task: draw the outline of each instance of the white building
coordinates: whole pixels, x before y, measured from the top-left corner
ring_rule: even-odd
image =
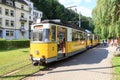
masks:
[[[28,39],[29,23],[29,14],[28,16],[29,12],[29,8],[26,2],[22,0],[0,0],[0,37],[3,38],[11,40],[16,39]]]
[[[28,4],[29,8],[29,34],[30,35],[31,30],[31,27],[32,23],[36,22],[37,19],[41,19],[43,17],[43,13],[35,8],[33,2],[30,0],[23,0]],[[29,38],[31,37],[29,36]]]
[[[38,19],[41,19],[43,17],[43,13],[35,8],[33,2],[30,0],[23,0],[28,4],[29,8],[29,20],[30,22],[34,22]]]

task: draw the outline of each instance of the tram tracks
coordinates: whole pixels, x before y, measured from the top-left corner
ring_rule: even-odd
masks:
[[[35,76],[40,76],[44,75],[48,73],[57,67],[63,64],[65,62],[68,61],[68,59],[70,59],[69,57],[67,60],[66,58],[63,63],[63,60],[57,62],[54,62],[46,65],[44,69],[43,67],[41,70],[40,66],[33,66],[31,63],[31,62],[22,66],[18,68],[5,73],[1,75],[0,76],[0,80],[2,77],[2,80],[6,79],[13,80],[28,80],[25,78],[29,77],[27,78]],[[21,77],[17,79],[16,78],[16,77]],[[28,71],[31,70],[33,71]],[[57,63],[59,62],[59,64]],[[10,79],[11,78],[13,79]]]
[[[36,76],[42,76],[47,74],[57,67],[59,65],[55,62],[51,63],[50,63],[46,65],[45,64],[45,68],[41,69],[38,71],[34,72],[34,73],[24,77],[24,78],[19,79],[22,80],[27,80],[34,78]],[[54,65],[53,66],[53,64],[54,64]],[[33,80],[34,80],[35,79],[33,79]]]
[[[41,76],[46,75],[52,72],[52,70],[57,69],[55,68],[62,66],[60,65],[64,65],[62,64],[68,61],[68,59],[69,59],[71,58],[67,58],[67,59],[59,61],[50,63],[44,66],[47,66],[45,68],[35,72],[35,73],[32,74],[25,77],[19,80],[35,80],[34,77],[37,76]],[[59,64],[57,63],[59,62]],[[64,62],[63,63],[63,61],[64,61]],[[37,80],[37,79],[36,78],[36,80]]]
[[[44,68],[41,66],[33,66],[31,62],[27,64],[15,69],[5,73],[1,75],[0,76],[0,80],[7,80],[5,79],[10,80],[21,80],[28,76],[30,76],[38,72],[41,72],[43,75],[43,73],[45,69],[46,68]]]
[[[33,65],[32,64],[29,59],[27,59],[14,63],[5,65],[0,67],[1,70],[0,75],[0,80],[2,79],[3,80],[5,79],[6,80],[6,79],[11,80],[18,80],[23,77],[28,75],[32,74],[32,73],[34,70],[31,72],[30,70],[30,74],[29,72],[29,68],[31,71]],[[34,67],[33,69],[35,69]],[[37,70],[38,70],[38,69],[37,68]],[[17,78],[18,77],[20,78]]]
[[[4,74],[0,75],[1,78],[5,78],[6,77],[14,74],[20,71],[25,67],[30,65],[32,63],[28,63],[30,64],[27,64],[16,69],[11,71]]]
[[[43,66],[33,66],[31,62],[29,60],[29,63],[19,67],[19,68],[14,69],[9,71],[4,72],[3,75],[1,72],[0,76],[0,80],[5,80],[3,79],[7,80],[5,79],[11,80],[21,80],[28,76],[34,75],[32,76],[39,75],[36,73],[40,73],[40,75],[43,75],[47,73],[50,69],[50,67],[48,71],[48,67],[42,68],[41,67]],[[9,67],[7,68],[12,67],[12,65],[7,65],[3,67]],[[20,62],[21,63],[16,63],[15,65],[15,62],[13,66],[18,65],[22,63]],[[22,61],[26,63],[25,61],[28,61],[26,60]],[[15,77],[21,77],[19,78],[15,79],[17,78]],[[4,69],[2,66],[1,69]],[[13,79],[11,79],[11,78],[12,78]]]

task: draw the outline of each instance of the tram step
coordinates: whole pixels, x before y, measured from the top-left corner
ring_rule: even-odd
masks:
[[[65,54],[63,53],[59,53],[58,55],[58,59],[65,57]]]

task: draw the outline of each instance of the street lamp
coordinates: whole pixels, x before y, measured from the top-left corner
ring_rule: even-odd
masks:
[[[79,15],[79,19],[78,24],[79,22],[79,27],[81,27],[81,12],[79,12],[78,15]],[[76,6],[75,6],[66,7],[69,9],[70,7],[70,9],[74,7],[78,7]],[[77,12],[77,8],[75,8],[76,14]]]
[[[81,27],[81,12],[79,12],[78,15],[79,15],[79,19],[78,24],[79,22],[79,27]],[[77,14],[77,8],[75,8],[76,12]]]
[[[79,27],[81,27],[81,13],[79,11]]]

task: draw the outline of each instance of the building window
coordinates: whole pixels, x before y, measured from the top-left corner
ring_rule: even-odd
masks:
[[[6,20],[5,25],[8,26],[9,26],[9,20]]]
[[[2,24],[2,18],[0,18],[0,27]]]
[[[21,18],[24,18],[24,13],[21,13]]]
[[[30,7],[31,7],[31,4],[27,5]]]
[[[35,15],[35,12],[33,12],[33,15]]]
[[[33,15],[36,16],[36,12],[33,12]]]
[[[14,27],[14,21],[11,21],[11,27]]]
[[[40,17],[42,17],[42,14],[40,12]]]
[[[24,5],[21,5],[21,9],[24,9]]]
[[[13,6],[13,1],[10,0],[6,0],[6,4],[9,5]]]
[[[7,9],[5,9],[5,15],[9,15],[9,10]]]
[[[0,6],[0,14],[2,14],[2,8]]]
[[[6,31],[6,36],[10,37],[14,36],[14,31]]]
[[[38,13],[36,13],[37,18],[38,17]]]
[[[29,14],[31,14],[31,11],[29,11]]]
[[[10,15],[14,17],[14,11],[12,9],[10,14],[12,14]]]
[[[31,16],[29,16],[29,19],[31,19]]]
[[[21,25],[21,27],[24,27],[24,22],[22,22]]]
[[[33,15],[38,17],[38,13],[34,12]]]

